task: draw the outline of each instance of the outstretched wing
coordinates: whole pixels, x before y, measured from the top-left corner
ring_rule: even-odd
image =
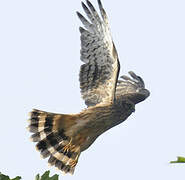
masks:
[[[97,12],[91,3],[87,0],[87,7],[82,1],[82,6],[86,14],[90,21],[87,20],[83,15],[78,12],[76,13],[86,29],[80,26],[81,40],[81,59],[85,64],[82,65],[80,71],[80,83],[81,93],[84,100],[87,106],[92,106],[101,103],[110,103],[114,100],[115,90],[118,75],[119,71],[119,64],[118,57],[111,35],[108,23],[108,19],[105,10],[104,10],[100,0],[98,2],[99,7],[102,18],[100,18]]]
[[[142,101],[147,98],[150,94],[150,93],[146,88],[145,90],[145,85],[143,79],[139,76],[137,76],[134,72],[130,71],[129,73],[131,77],[125,76],[126,75],[121,76],[122,80],[118,80],[116,88],[116,98],[125,98],[125,97],[129,99],[134,103],[136,104]]]

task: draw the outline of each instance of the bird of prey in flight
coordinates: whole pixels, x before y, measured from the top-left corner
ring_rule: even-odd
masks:
[[[33,142],[37,142],[36,147],[43,158],[49,157],[48,164],[53,165],[63,172],[73,174],[77,162],[82,151],[86,150],[101,134],[124,121],[135,111],[135,105],[148,97],[150,93],[145,87],[143,79],[131,71],[129,72],[130,76],[123,75],[118,80],[120,66],[118,56],[111,34],[107,15],[100,0],[97,0],[99,6],[100,16],[89,0],[86,0],[86,4],[82,2],[82,6],[87,18],[84,17],[81,13],[77,12],[77,15],[84,26],[79,28],[81,43],[81,59],[83,63],[80,68],[79,80],[82,98],[84,99],[87,108],[76,114],[59,114],[33,109],[30,115],[28,130],[32,133],[31,139]]]

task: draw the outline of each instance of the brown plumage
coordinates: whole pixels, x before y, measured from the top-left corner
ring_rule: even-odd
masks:
[[[100,0],[98,0],[99,7],[102,19],[99,16],[92,4],[87,0],[87,7],[82,1],[82,6],[90,21],[90,22],[82,15],[78,12],[76,13],[86,28],[80,27],[81,39],[81,59],[84,63],[80,69],[80,85],[82,97],[85,101],[88,108],[77,114],[59,114],[51,113],[34,109],[30,114],[28,130],[34,134],[30,137],[33,142],[37,142],[36,147],[40,152],[42,157],[45,158],[49,157],[48,163],[55,166],[60,170],[66,173],[73,173],[81,152],[85,150],[94,142],[97,137],[109,129],[119,124],[128,118],[135,110],[135,105],[145,99],[149,96],[149,91],[145,87],[144,82],[141,77],[137,76],[133,71],[129,72],[131,78],[127,76],[121,76],[122,80],[118,80],[119,70],[119,62],[117,52],[114,44],[112,40],[107,17]]]

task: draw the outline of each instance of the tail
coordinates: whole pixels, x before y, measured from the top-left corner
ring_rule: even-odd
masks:
[[[45,158],[49,157],[48,164],[53,165],[63,172],[73,174],[76,164],[77,164],[80,153],[80,146],[73,144],[72,143],[72,138],[66,136],[65,131],[74,123],[73,118],[71,115],[58,114],[50,113],[34,109],[30,114],[30,116],[28,130],[34,134],[30,137],[33,142],[38,142],[36,145],[36,149],[40,152],[42,157]]]

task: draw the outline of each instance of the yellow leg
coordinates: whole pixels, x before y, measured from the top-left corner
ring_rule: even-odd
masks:
[[[68,144],[66,144],[63,148],[64,153],[69,151],[72,145],[71,142],[72,144],[72,138],[71,138]]]

